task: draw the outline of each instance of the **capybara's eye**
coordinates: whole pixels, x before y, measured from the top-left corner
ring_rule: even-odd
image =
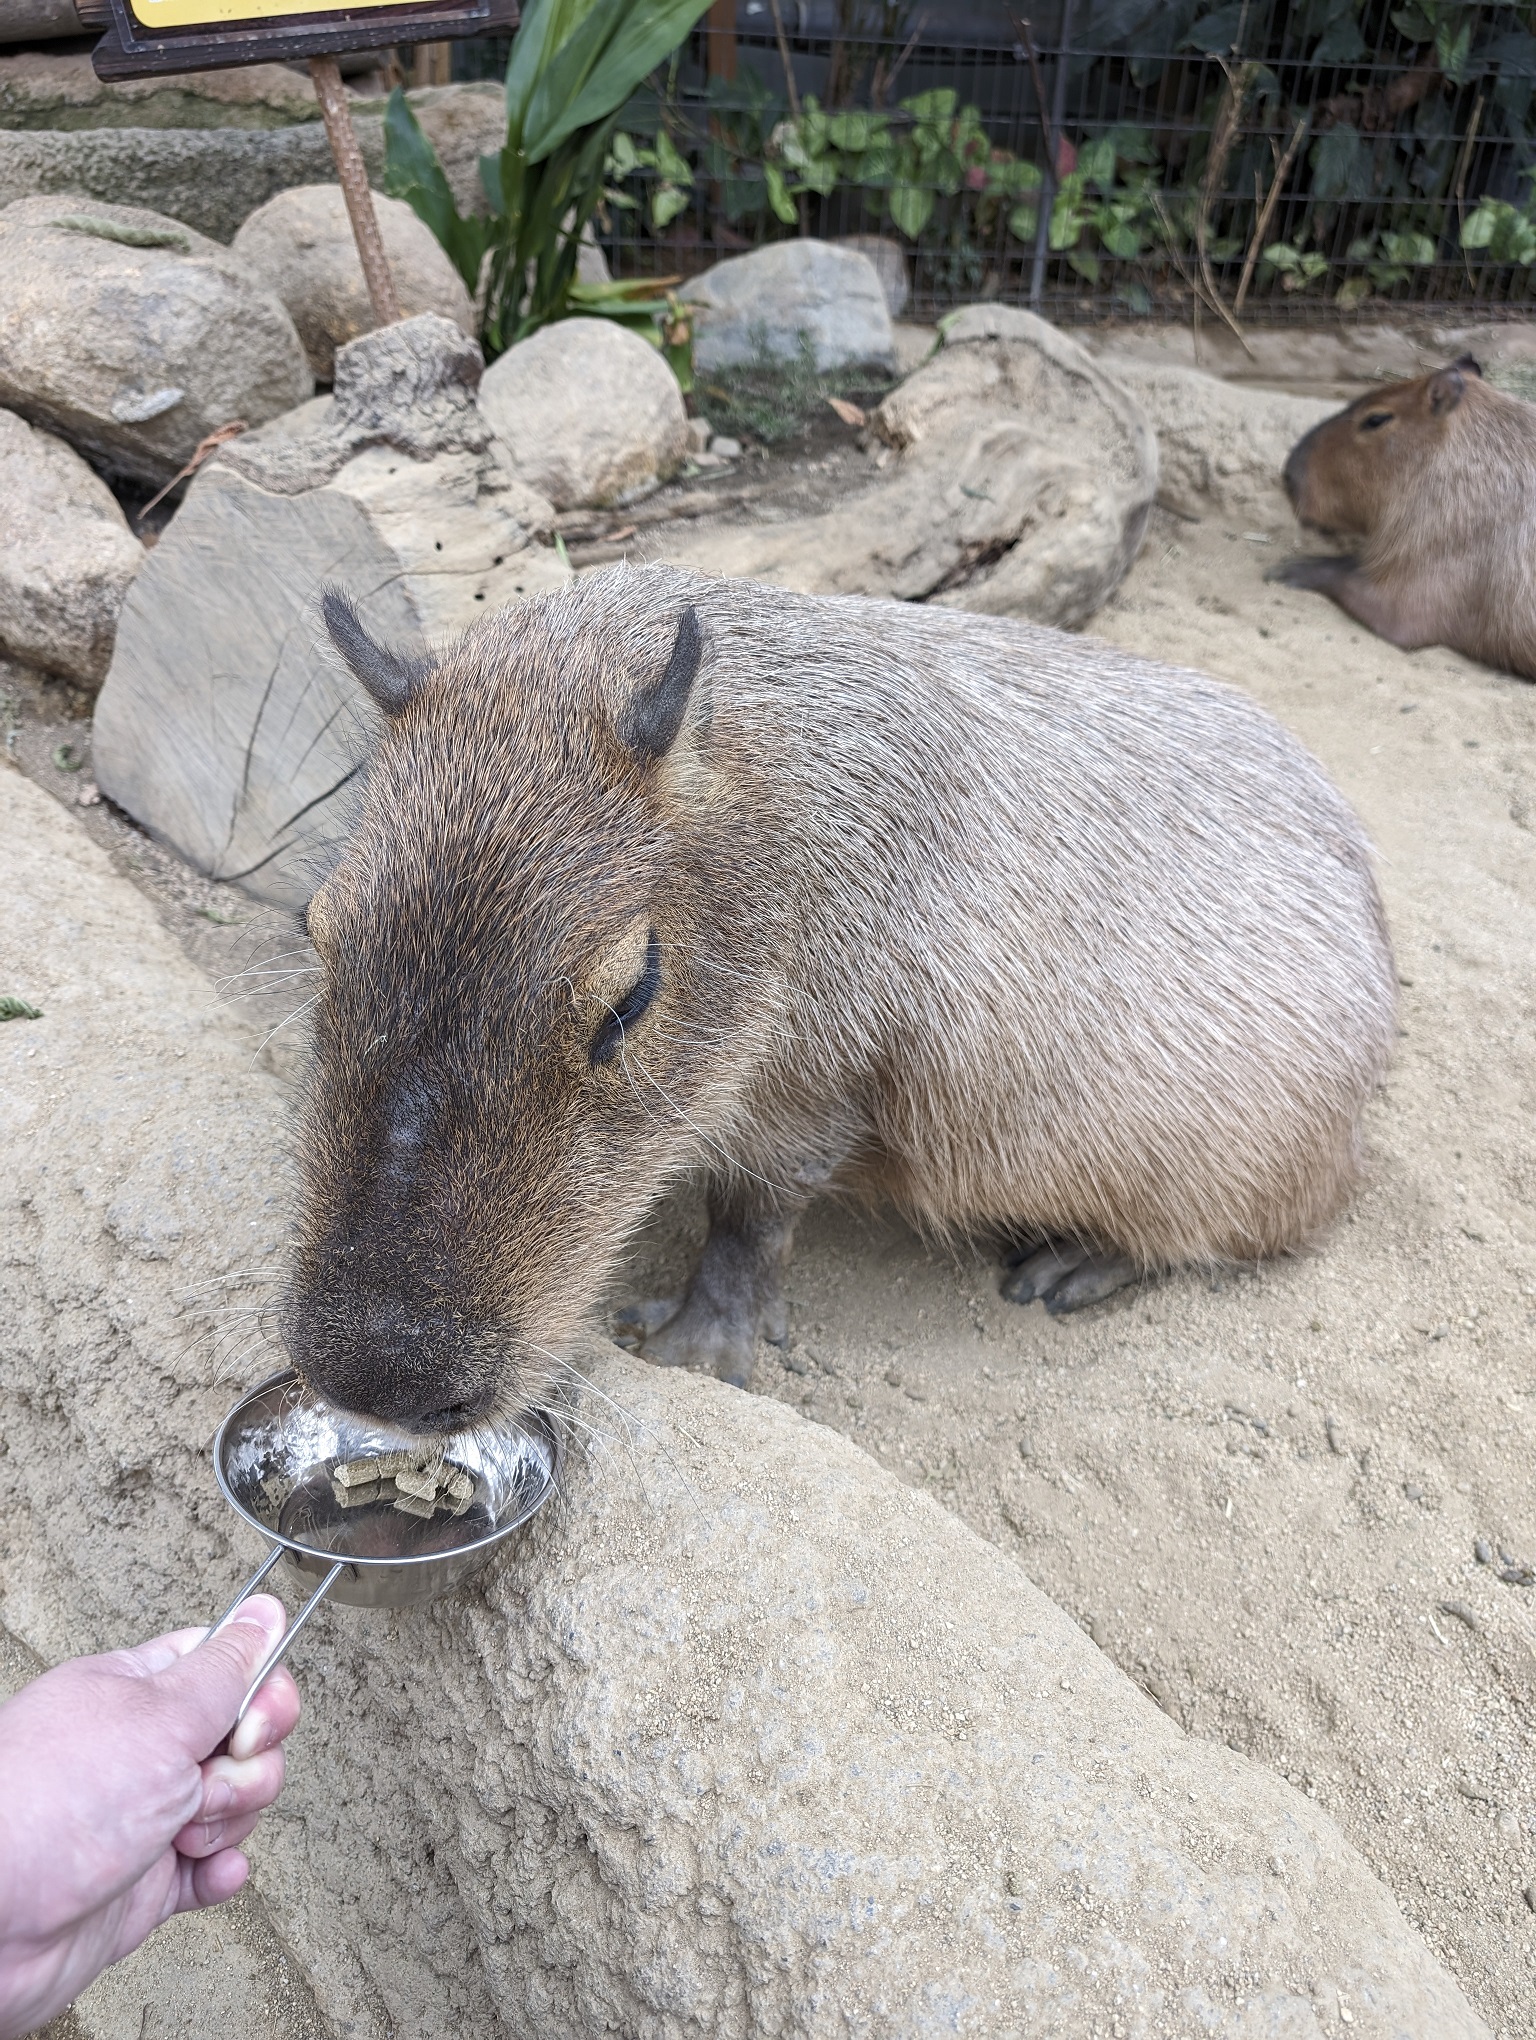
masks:
[[[648,937],[645,963],[641,975],[627,993],[609,1010],[593,1039],[590,1050],[590,1059],[595,1066],[612,1060],[622,1048],[626,1031],[638,1023],[653,1002],[661,981],[661,956],[659,939],[652,929]]]
[[[1392,422],[1393,414],[1386,411],[1376,411],[1366,415],[1362,421],[1362,430],[1371,431],[1376,430]]]

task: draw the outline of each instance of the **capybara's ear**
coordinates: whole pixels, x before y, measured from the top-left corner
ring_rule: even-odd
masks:
[[[621,709],[616,719],[619,738],[647,766],[666,756],[678,737],[698,676],[703,647],[703,634],[696,611],[691,605],[683,611],[668,663],[660,675],[642,684]]]
[[[1475,375],[1481,380],[1483,373],[1480,363],[1476,357],[1470,353],[1464,353],[1452,365],[1464,373]]]
[[[352,673],[386,715],[398,715],[407,705],[431,670],[429,662],[381,646],[367,632],[350,597],[337,588],[329,587],[322,592],[321,609],[328,634]]]
[[[1435,374],[1430,380],[1428,387],[1429,408],[1435,416],[1446,415],[1459,405],[1465,393],[1465,377],[1462,365],[1459,361]]]

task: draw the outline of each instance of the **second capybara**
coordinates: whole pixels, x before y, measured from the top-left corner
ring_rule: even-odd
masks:
[[[1368,628],[1406,650],[1441,644],[1523,677],[1536,679],[1536,407],[1487,385],[1469,354],[1434,374],[1375,390],[1315,427],[1293,449],[1283,473],[1299,522],[1323,533],[1360,542],[1355,554],[1297,559],[1279,568],[1271,578],[1326,594]]]
[[[547,1394],[626,1241],[668,1182],[693,1169],[706,1177],[711,1231],[686,1300],[640,1313],[647,1353],[747,1381],[759,1336],[783,1336],[782,1271],[798,1215],[821,1192],[892,1201],[925,1229],[1015,1244],[1008,1294],[1063,1310],[1095,1300],[1145,1271],[1276,1254],[1308,1239],[1341,1208],[1360,1167],[1360,1122],[1395,1035],[1395,975],[1367,845],[1357,820],[1311,756],[1258,705],[1230,687],[1042,626],[915,605],[825,597],[653,567],[614,569],[487,619],[435,656],[379,646],[340,595],[324,604],[333,641],[385,716],[354,834],[308,910],[323,970],[300,1155],[303,1195],[285,1335],[310,1383],[342,1404],[431,1430],[508,1415]]]

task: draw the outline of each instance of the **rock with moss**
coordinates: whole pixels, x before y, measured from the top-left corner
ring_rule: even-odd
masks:
[[[304,73],[276,64],[251,65],[230,70],[147,77],[108,82],[97,77],[88,52],[56,53],[31,49],[0,59],[0,129],[74,131],[102,128],[271,130],[321,118],[311,81]]]

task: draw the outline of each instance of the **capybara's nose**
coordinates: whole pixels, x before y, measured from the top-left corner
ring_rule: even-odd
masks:
[[[287,1340],[294,1363],[310,1386],[328,1400],[357,1413],[423,1430],[459,1429],[486,1413],[496,1393],[495,1373],[458,1313],[376,1290],[352,1290],[333,1282],[294,1292],[288,1316]]]

